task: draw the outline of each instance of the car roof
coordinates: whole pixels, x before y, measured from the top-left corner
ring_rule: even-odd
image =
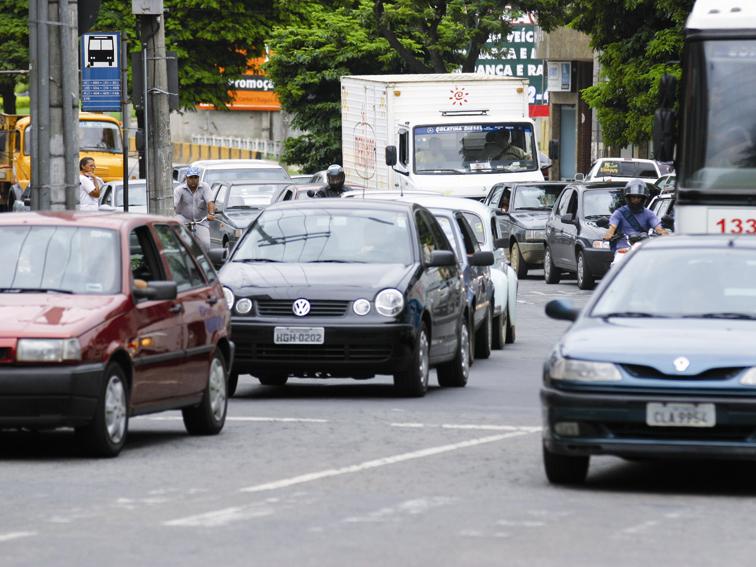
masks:
[[[240,159],[218,159],[216,160],[201,160],[192,162],[191,166],[207,169],[216,169],[233,167],[236,168],[263,168],[278,167],[283,169],[281,165],[277,162],[272,160]]]
[[[643,245],[644,249],[687,248],[704,248],[708,249],[725,248],[744,248],[756,250],[756,237],[749,235],[734,235],[702,234],[688,235],[676,234],[671,236],[648,239]]]
[[[278,202],[269,206],[266,211],[282,209],[301,208],[312,208],[313,206],[321,208],[351,209],[352,210],[362,208],[388,210],[407,211],[413,209],[416,203],[390,200],[368,199],[362,200],[331,198],[323,199],[293,200]],[[361,203],[365,206],[356,206],[356,203]]]
[[[138,226],[147,222],[178,223],[176,217],[163,216],[134,213],[126,213],[117,209],[112,211],[54,211],[32,212],[19,212],[11,214],[0,215],[0,226],[30,225],[35,226],[63,226],[67,227],[74,226],[92,228],[101,228],[118,230],[125,226]]]

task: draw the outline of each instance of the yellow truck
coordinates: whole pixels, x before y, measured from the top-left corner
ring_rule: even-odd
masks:
[[[0,113],[0,212],[13,210],[13,205],[16,200],[22,198],[22,194],[29,184],[31,173],[31,121],[29,115],[10,115]],[[108,115],[97,113],[79,112],[79,135],[80,157],[89,156],[94,158],[97,166],[96,175],[106,181],[123,179],[122,137],[120,121]]]

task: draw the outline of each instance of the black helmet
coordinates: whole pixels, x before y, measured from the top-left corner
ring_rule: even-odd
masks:
[[[336,164],[332,164],[327,168],[326,175],[326,179],[329,186],[334,189],[340,189],[343,185],[345,180],[345,176],[344,169],[340,165]]]
[[[640,196],[646,199],[649,197],[650,193],[646,182],[641,179],[636,178],[628,181],[625,186],[624,191],[624,195],[626,199],[630,196]]]

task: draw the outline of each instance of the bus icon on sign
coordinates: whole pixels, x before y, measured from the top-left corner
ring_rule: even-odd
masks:
[[[116,50],[114,42],[114,36],[110,35],[97,36],[97,35],[88,36],[87,47],[87,56],[86,61],[87,67],[112,67],[115,61]]]

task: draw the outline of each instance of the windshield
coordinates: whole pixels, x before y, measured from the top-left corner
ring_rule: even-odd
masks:
[[[648,316],[726,318],[756,317],[756,253],[752,250],[696,248],[690,249],[643,250],[625,260],[626,264],[606,289],[592,311],[592,315],[599,317],[614,313],[633,313],[637,316]]]
[[[583,197],[583,214],[585,218],[601,216],[609,217],[617,209],[625,204],[624,195],[624,190],[621,188],[613,188],[590,190],[584,192]]]
[[[646,162],[615,160],[601,162],[594,177],[622,177],[641,178],[658,179],[659,173],[653,164]]]
[[[29,291],[59,291],[80,294],[112,294],[120,291],[120,256],[117,232],[110,230],[89,228],[34,226],[0,226],[0,241],[4,242],[0,250],[0,292]]]
[[[146,185],[143,183],[136,183],[130,182],[128,187],[129,201],[129,205],[146,205],[147,202],[146,197]],[[121,185],[115,187],[116,195],[116,207],[123,207],[123,186]]]
[[[471,124],[420,126],[414,128],[415,174],[440,174],[497,173],[529,171],[538,170],[536,148],[532,125],[527,123],[481,123]]]
[[[121,135],[117,125],[109,122],[99,121],[80,121],[79,126],[79,142],[80,150],[89,150],[118,153],[122,152]]]
[[[732,189],[753,187],[756,182],[756,98],[752,95],[756,87],[756,40],[717,40],[691,43],[687,53],[685,81],[681,88],[683,94],[682,135],[682,154],[679,186],[688,189]]]
[[[543,210],[551,210],[563,188],[563,185],[546,185],[542,186],[536,185],[528,186],[517,186],[514,196],[514,201],[509,210],[511,211],[520,209]]]
[[[231,261],[269,261],[299,263],[320,262],[359,263],[389,263],[408,264],[413,261],[410,232],[407,213],[358,209],[352,210],[307,209],[296,208],[286,210],[264,211],[239,245]]]
[[[235,168],[206,170],[202,180],[210,185],[216,182],[223,181],[231,182],[233,181],[256,180],[267,181],[286,180],[290,179],[288,175],[284,169],[280,167],[272,167],[268,168]]]
[[[231,186],[226,207],[230,208],[254,206],[258,208],[261,202],[261,197],[265,198],[269,201],[272,196],[274,191],[282,187],[282,184],[251,184],[249,185],[235,185]]]

